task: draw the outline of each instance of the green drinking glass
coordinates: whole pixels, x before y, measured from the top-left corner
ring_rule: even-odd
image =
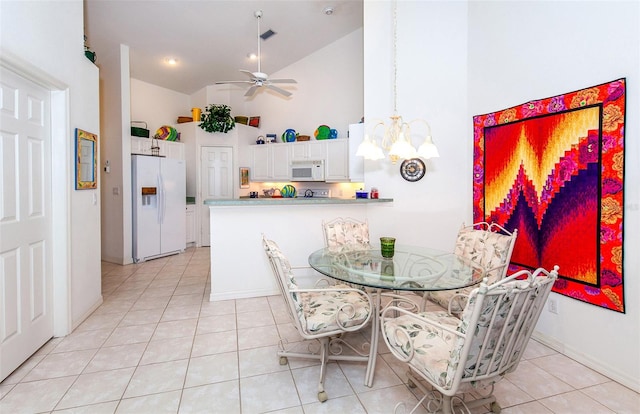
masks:
[[[381,253],[383,258],[393,258],[394,254],[395,247],[395,243],[396,239],[393,237],[381,237],[380,239],[381,249]]]

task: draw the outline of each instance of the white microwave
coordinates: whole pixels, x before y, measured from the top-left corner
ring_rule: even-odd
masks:
[[[316,161],[297,161],[291,163],[290,177],[291,181],[325,181],[325,177],[324,162],[320,160]]]

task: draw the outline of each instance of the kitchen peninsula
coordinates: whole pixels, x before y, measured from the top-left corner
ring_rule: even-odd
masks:
[[[338,217],[349,217],[359,220],[366,220],[368,209],[391,208],[393,204],[393,199],[351,199],[329,198],[304,198],[251,198],[216,200],[205,200],[204,204],[210,208],[210,248],[211,282],[210,301],[244,298],[278,294],[278,290],[262,246],[262,234],[277,242],[290,261],[300,285],[310,286],[319,276],[308,265],[307,258],[310,253],[324,246],[322,223]]]

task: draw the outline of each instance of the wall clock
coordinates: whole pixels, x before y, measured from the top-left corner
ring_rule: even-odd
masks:
[[[400,167],[400,171],[401,175],[404,179],[408,181],[413,182],[420,180],[425,174],[425,165],[423,161],[418,158],[414,158],[403,161]]]

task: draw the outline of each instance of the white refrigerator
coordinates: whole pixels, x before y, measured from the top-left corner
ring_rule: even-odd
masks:
[[[132,155],[133,245],[133,259],[136,263],[151,259],[178,253],[184,251],[186,247],[186,169],[184,160],[142,155]]]

